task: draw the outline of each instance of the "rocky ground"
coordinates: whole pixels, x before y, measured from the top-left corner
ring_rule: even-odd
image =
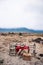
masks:
[[[35,35],[25,34],[27,33],[20,35],[22,34],[16,34],[18,33],[14,34],[16,33],[10,34],[6,33],[8,34],[0,34],[0,57],[4,58],[4,65],[35,65],[37,64],[38,65],[39,62],[39,64],[40,65],[43,65],[43,63],[40,62],[40,60],[35,59],[37,58],[32,58],[32,60],[30,61],[24,61],[23,58],[18,57],[20,56],[9,56],[9,44],[13,42],[16,43],[16,42],[19,43],[23,43],[29,45],[29,46],[33,45],[32,39],[38,38],[39,37],[43,38],[42,34],[41,36],[39,35]],[[43,45],[38,43],[34,43],[36,44],[36,52],[39,53],[43,53]],[[30,46],[30,53],[32,53],[33,50]],[[37,62],[38,60],[38,63],[34,64],[36,63],[34,62]],[[34,60],[35,60],[36,61],[34,61]]]

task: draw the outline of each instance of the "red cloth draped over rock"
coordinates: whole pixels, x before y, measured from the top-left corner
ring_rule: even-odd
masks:
[[[22,50],[26,49],[30,50],[29,47],[30,46],[25,46],[27,45],[23,46],[16,46],[15,50],[16,48],[16,52],[17,52],[21,49]]]

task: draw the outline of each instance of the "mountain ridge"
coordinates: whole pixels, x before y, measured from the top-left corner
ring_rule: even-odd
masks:
[[[30,29],[23,27],[19,27],[21,28],[0,28],[0,32],[21,32],[32,33],[43,33],[43,30],[38,30]]]

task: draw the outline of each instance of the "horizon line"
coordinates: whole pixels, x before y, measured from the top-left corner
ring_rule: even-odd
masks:
[[[34,29],[26,27],[0,27],[0,29],[15,29],[24,28],[32,30],[39,30],[39,31],[43,29]]]

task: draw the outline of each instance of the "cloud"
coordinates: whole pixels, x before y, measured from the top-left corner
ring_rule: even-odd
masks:
[[[35,29],[43,29],[43,0],[0,0],[0,27],[4,27],[8,28],[9,26],[9,28],[14,27],[25,27]]]

